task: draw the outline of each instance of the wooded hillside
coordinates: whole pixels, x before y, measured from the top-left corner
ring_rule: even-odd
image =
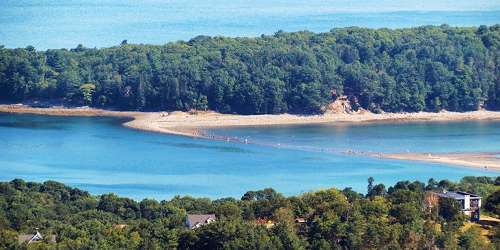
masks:
[[[345,94],[357,106],[376,112],[384,111],[395,112],[437,111],[443,109],[454,111],[476,110],[483,107],[490,109],[500,109],[500,25],[471,28],[455,28],[444,25],[392,30],[386,29],[341,28],[326,33],[296,32],[292,33],[278,32],[274,35],[255,38],[197,37],[187,42],[181,41],[160,46],[127,44],[126,40],[119,46],[100,49],[86,48],[80,45],[72,50],[58,49],[38,52],[32,47],[14,49],[0,48],[0,101],[16,102],[35,98],[62,99],[69,103],[128,110],[174,110],[209,109],[226,113],[254,114],[275,113],[320,113],[329,102]]]

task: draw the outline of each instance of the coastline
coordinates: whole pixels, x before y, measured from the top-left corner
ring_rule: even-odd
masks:
[[[207,111],[192,113],[178,111],[172,112],[147,112],[125,111],[114,111],[90,108],[66,108],[62,107],[36,108],[24,105],[17,104],[15,105],[0,105],[0,112],[9,113],[50,115],[59,116],[101,116],[131,118],[122,125],[134,129],[153,132],[200,138],[243,142],[238,139],[213,136],[206,133],[203,129],[220,127],[251,126],[296,125],[338,123],[351,123],[355,124],[371,122],[401,122],[424,121],[443,121],[490,120],[500,120],[500,112],[490,111],[477,111],[460,113],[456,112],[447,112],[431,113],[427,112],[411,113],[390,113],[376,114],[368,112],[362,112],[350,114],[340,113],[328,113],[321,115],[295,115],[289,114],[267,115],[245,115],[223,114]],[[430,162],[470,167],[478,169],[486,169],[500,171],[500,159],[496,153],[442,153],[438,154],[420,153],[397,153],[393,154],[374,154],[370,156],[381,158]]]
[[[446,112],[433,113],[429,112],[407,113],[388,113],[376,114],[368,112],[361,112],[349,114],[345,113],[327,113],[320,115],[267,114],[261,115],[246,115],[224,114],[208,111],[201,111],[193,113],[179,111],[169,112],[149,112],[127,111],[116,111],[92,108],[71,108],[61,107],[39,108],[18,104],[10,105],[2,104],[0,107],[0,112],[7,113],[30,114],[61,116],[101,116],[131,118],[123,125],[127,127],[147,131],[188,136],[193,137],[206,137],[201,130],[206,128],[227,127],[262,126],[285,125],[300,125],[334,123],[398,122],[427,121],[444,121],[491,120],[500,120],[500,111],[477,111],[458,113],[460,112]]]
[[[475,153],[406,153],[384,154],[379,154],[379,157],[389,159],[406,160],[439,163],[462,166],[495,171],[500,171],[500,152],[479,152]]]

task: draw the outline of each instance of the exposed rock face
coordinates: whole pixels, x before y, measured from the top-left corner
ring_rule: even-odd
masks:
[[[333,102],[328,105],[325,110],[325,113],[332,114],[355,114],[366,113],[367,111],[360,107],[356,100],[355,99],[353,104],[353,101],[347,96],[340,96]]]
[[[349,114],[353,112],[352,107],[350,102],[346,96],[342,96],[340,97],[339,97],[333,102],[328,105],[325,113],[344,114]]]

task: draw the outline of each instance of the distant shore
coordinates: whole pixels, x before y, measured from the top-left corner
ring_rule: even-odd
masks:
[[[17,104],[15,105],[0,105],[0,112],[66,116],[103,116],[131,118],[122,125],[131,128],[147,131],[202,138],[224,140],[238,140],[231,138],[225,138],[207,134],[204,129],[220,127],[250,126],[294,125],[338,123],[389,122],[434,121],[495,120],[500,120],[500,112],[491,111],[455,112],[446,112],[432,113],[428,112],[410,113],[390,113],[376,114],[368,112],[363,112],[351,114],[340,113],[342,114],[330,113],[319,115],[295,115],[289,114],[267,115],[244,115],[222,114],[208,111],[192,112],[150,112],[114,111],[90,108],[66,108],[62,107],[38,108]],[[484,168],[486,165],[488,169],[500,170],[500,159],[495,156],[479,153],[471,157],[471,154],[436,154],[431,157],[427,154],[421,153],[401,153],[397,154],[377,154],[377,157],[406,160],[411,160],[442,163],[478,168]]]
[[[376,114],[368,112],[362,112],[349,114],[343,113],[328,113],[321,115],[298,115],[288,114],[246,115],[224,114],[209,111],[189,112],[173,111],[175,112],[148,112],[126,111],[115,111],[91,108],[87,107],[81,108],[70,108],[60,107],[40,108],[17,104],[0,105],[0,112],[33,114],[63,116],[105,116],[131,118],[131,120],[123,124],[127,127],[149,131],[189,136],[194,137],[204,137],[201,131],[206,128],[244,126],[261,126],[284,125],[294,125],[336,123],[391,122],[434,121],[455,121],[478,120],[500,120],[500,112],[494,111],[452,112],[443,112],[435,113],[429,112],[407,113],[388,113]]]
[[[407,160],[429,162],[463,166],[477,168],[481,168],[487,170],[491,170],[500,171],[500,152],[480,152],[476,153],[406,153],[384,154],[380,154],[380,157],[385,158],[392,159]]]

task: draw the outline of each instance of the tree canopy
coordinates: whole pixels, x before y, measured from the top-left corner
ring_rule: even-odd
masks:
[[[235,38],[199,36],[187,41],[172,42],[161,46],[129,44],[126,40],[116,47],[99,49],[80,46],[73,49],[53,49],[38,52],[32,47],[12,49],[0,47],[0,101],[17,102],[35,98],[62,99],[69,104],[129,110],[172,110],[209,109],[225,113],[255,114],[276,113],[320,113],[328,103],[343,95],[347,96],[355,105],[375,112],[397,112],[438,111],[444,109],[452,111],[468,111],[483,108],[500,110],[500,25],[460,28],[443,25],[401,29],[337,28],[325,33],[298,32],[288,33],[280,31],[270,36],[264,35],[257,38]]]
[[[365,195],[353,191],[349,188],[342,190],[333,188],[287,197],[270,188],[245,193],[241,199],[227,198],[212,200],[205,198],[182,197],[178,196],[168,200],[158,201],[150,199],[139,201],[110,194],[94,196],[85,191],[52,181],[42,183],[26,182],[20,179],[0,183],[0,249],[7,249],[492,249],[500,243],[500,230],[494,231],[487,239],[477,228],[471,227],[466,230],[462,227],[465,219],[454,200],[448,200],[433,206],[426,205],[426,191],[443,188],[473,192],[472,183],[489,186],[483,190],[487,209],[491,210],[492,216],[500,216],[497,209],[500,184],[490,177],[467,177],[458,182],[443,181],[436,185],[433,179],[426,185],[420,182],[401,181],[386,189],[370,180],[369,194]],[[184,225],[187,213],[216,213],[217,221],[190,231]],[[43,235],[56,235],[56,244],[46,241],[28,245],[17,243],[18,234],[32,233],[37,227]],[[268,227],[258,221],[272,221],[275,225]]]

